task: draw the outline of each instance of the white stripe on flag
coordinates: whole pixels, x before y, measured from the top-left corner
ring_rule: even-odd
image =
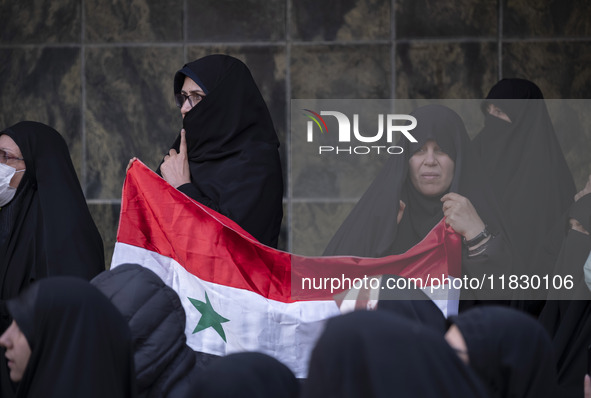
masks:
[[[323,329],[325,320],[340,313],[335,301],[304,301],[285,303],[268,299],[253,292],[204,281],[189,272],[174,260],[143,248],[117,242],[115,246],[111,267],[126,263],[136,263],[152,270],[169,286],[178,293],[187,316],[187,324],[185,330],[188,345],[194,350],[217,355],[226,355],[233,352],[248,351],[258,351],[271,355],[290,367],[298,378],[306,377],[309,358],[315,343]],[[221,323],[227,342],[211,327],[193,334],[195,328],[201,318],[201,314],[191,302],[188,297],[205,302],[205,291],[214,310],[230,322]]]

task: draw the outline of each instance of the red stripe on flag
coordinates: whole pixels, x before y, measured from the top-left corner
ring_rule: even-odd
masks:
[[[304,290],[300,288],[302,278],[328,278],[345,276],[349,278],[358,278],[372,275],[393,274],[424,279],[429,275],[439,277],[443,274],[459,277],[461,273],[461,238],[442,221],[418,244],[404,254],[375,259],[348,256],[316,257],[298,256],[268,247],[260,243],[230,219],[191,199],[170,185],[140,162],[136,160],[128,171],[123,189],[121,213],[117,241],[146,249],[174,259],[190,273],[205,281],[252,291],[270,299],[285,302],[300,300],[331,299],[332,295],[328,291],[316,290]]]

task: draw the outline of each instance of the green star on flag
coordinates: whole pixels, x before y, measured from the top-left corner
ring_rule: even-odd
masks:
[[[205,302],[201,301],[188,297],[188,298],[193,305],[202,315],[197,325],[192,333],[193,334],[208,328],[211,327],[219,334],[222,339],[226,342],[226,336],[221,324],[230,321],[223,317],[216,312],[213,308],[209,300],[207,293],[205,293]]]

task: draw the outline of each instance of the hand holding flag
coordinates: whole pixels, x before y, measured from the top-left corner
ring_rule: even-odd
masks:
[[[137,263],[154,271],[164,282],[178,293],[187,316],[186,330],[187,344],[196,351],[219,355],[242,351],[260,351],[275,357],[290,367],[297,377],[305,377],[310,353],[327,319],[340,313],[333,298],[336,293],[350,289],[346,285],[334,289],[332,284],[306,289],[304,278],[319,281],[360,278],[366,276],[388,274],[419,278],[429,284],[428,275],[458,277],[461,273],[461,238],[441,221],[422,242],[403,254],[376,259],[347,256],[315,257],[299,256],[271,248],[260,243],[230,219],[195,201],[173,187],[139,161],[131,164],[124,184],[119,227],[111,267],[126,263]]]

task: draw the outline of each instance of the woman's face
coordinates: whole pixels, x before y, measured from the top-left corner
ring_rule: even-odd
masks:
[[[409,160],[409,176],[414,187],[422,194],[426,196],[439,196],[448,190],[453,179],[455,163],[438,145],[435,141],[429,139]]]
[[[181,94],[191,98],[185,101],[181,107],[181,113],[183,118],[193,107],[205,97],[205,94],[201,87],[190,78],[186,76],[181,90]]]
[[[5,356],[8,362],[8,366],[10,370],[10,377],[12,381],[17,382],[21,380],[27,366],[31,354],[31,350],[28,342],[25,336],[20,329],[14,319],[9,328],[0,337],[0,346],[5,347],[6,351]]]
[[[7,135],[3,134],[0,137],[0,150],[4,151],[6,155],[12,158],[23,158],[22,154],[19,148],[12,138]],[[23,170],[26,166],[24,160],[10,159],[6,163],[7,165],[16,169],[17,170]],[[17,188],[19,184],[23,177],[24,173],[15,173],[11,180],[9,185],[12,187]],[[1,159],[2,163],[5,159]]]

